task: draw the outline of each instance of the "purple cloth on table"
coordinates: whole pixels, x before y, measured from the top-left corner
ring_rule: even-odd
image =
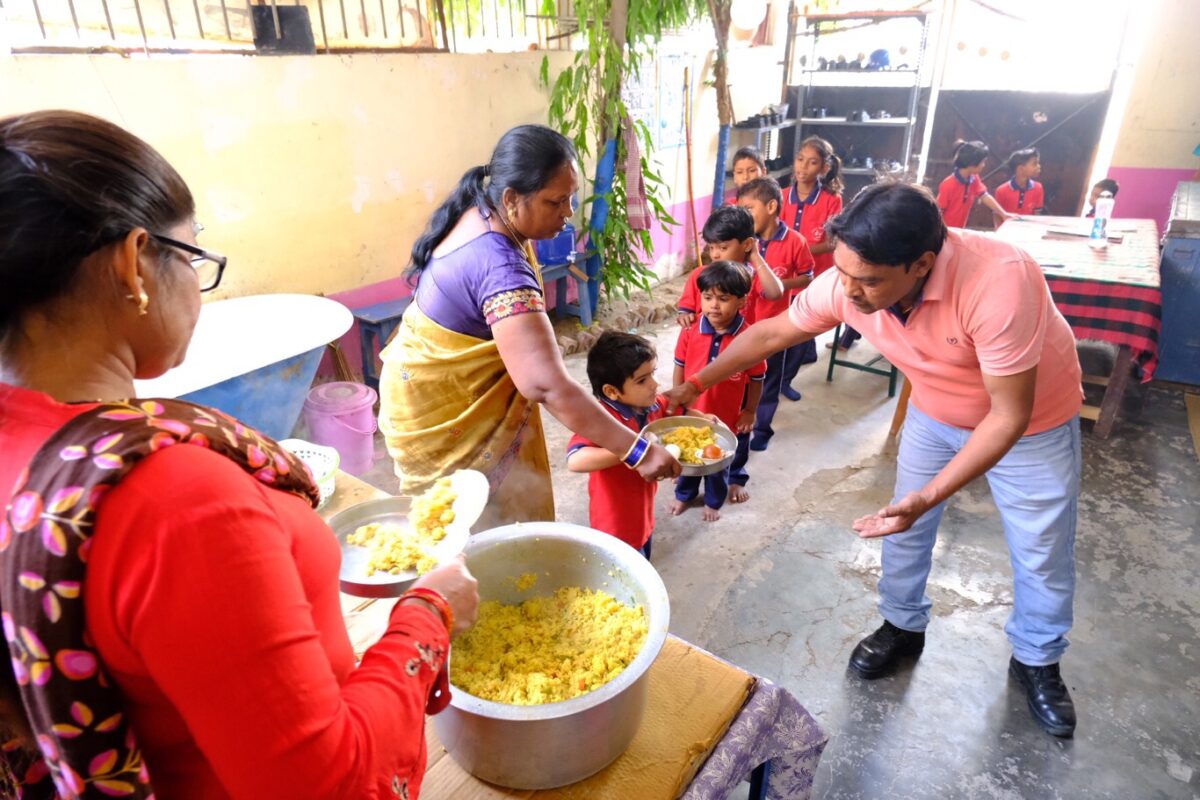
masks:
[[[760,764],[769,762],[767,797],[773,800],[807,800],[811,795],[816,769],[828,740],[814,719],[789,691],[765,679],[758,678],[756,688],[739,714],[682,796],[682,800],[716,800],[724,798]]]
[[[425,315],[444,328],[485,340],[493,338],[483,309],[485,301],[502,292],[525,289],[541,290],[537,276],[526,256],[509,238],[495,231],[488,231],[443,256],[431,258],[419,277],[415,298],[418,306]]]

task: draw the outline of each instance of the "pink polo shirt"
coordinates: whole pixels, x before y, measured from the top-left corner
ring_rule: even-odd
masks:
[[[889,310],[864,315],[845,297],[837,269],[822,274],[795,300],[789,311],[791,321],[802,330],[819,333],[843,321],[859,331],[912,382],[911,403],[939,422],[966,429],[974,429],[990,410],[991,402],[983,383],[983,374],[1007,376],[1038,366],[1033,414],[1026,434],[1038,433],[1060,425],[1078,413],[1082,403],[1081,372],[1072,331],[1055,306],[1039,265],[1022,249],[987,234],[951,229],[923,288],[921,298],[904,323]]]

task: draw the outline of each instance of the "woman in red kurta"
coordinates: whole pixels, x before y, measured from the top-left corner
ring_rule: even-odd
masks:
[[[252,441],[250,460],[276,458],[257,472],[193,436],[183,445],[159,442],[95,503],[94,523],[81,592],[55,583],[54,609],[83,599],[84,637],[120,694],[122,718],[99,718],[78,702],[52,736],[39,729],[29,701],[40,675],[52,682],[72,668],[71,656],[9,635],[22,699],[13,697],[12,673],[0,691],[8,753],[36,738],[63,796],[146,796],[148,788],[103,754],[88,764],[54,768],[57,747],[127,724],[157,798],[416,798],[425,762],[424,714],[450,642],[438,605],[414,598],[395,605],[387,631],[357,667],[339,609],[339,545],[300,491],[275,489],[275,474],[295,466],[271,443],[237,426]],[[56,432],[132,395],[134,378],[152,377],[181,362],[199,311],[199,292],[219,283],[225,260],[195,246],[192,197],[179,175],[148,145],[107,122],[71,112],[43,112],[0,120],[0,282],[7,287],[0,301],[0,502],[10,510],[0,534],[0,564],[13,557],[15,536],[34,537],[43,527],[21,534],[22,486],[31,485],[29,461]],[[428,574],[422,582],[447,600],[460,629],[471,624],[477,601],[473,579],[460,562]],[[52,796],[43,765],[24,774],[26,797]],[[127,406],[140,422],[175,432],[179,424],[140,405]],[[108,442],[91,450],[98,465],[121,448]],[[17,595],[37,582],[25,572]],[[5,602],[5,627],[12,627],[13,606]]]

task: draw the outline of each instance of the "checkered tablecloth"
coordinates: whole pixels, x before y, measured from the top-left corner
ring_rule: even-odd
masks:
[[[1115,219],[1110,221],[1109,233],[1124,235],[1120,243],[1110,242],[1106,250],[1093,250],[1085,237],[1070,238],[1055,231],[1088,230],[1091,221],[1066,217],[1033,217],[1009,221],[998,230],[997,236],[1023,248],[1041,265],[1056,305],[1067,320],[1078,339],[1089,339],[1129,346],[1142,374],[1143,383],[1151,380],[1158,360],[1162,299],[1160,286],[1158,232],[1154,220]]]

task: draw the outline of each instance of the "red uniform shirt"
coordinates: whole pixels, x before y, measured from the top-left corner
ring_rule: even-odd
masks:
[[[826,190],[819,181],[812,193],[806,198],[798,198],[794,184],[785,194],[780,216],[782,221],[793,230],[800,234],[810,245],[820,244],[826,240],[827,234],[825,228],[827,222],[841,213],[843,206],[842,196]],[[818,275],[833,266],[833,253],[829,252],[813,256],[815,263],[814,274]]]
[[[972,175],[969,181],[964,182],[955,169],[940,185],[937,197],[937,203],[942,212],[945,224],[949,227],[964,228],[975,202],[982,196],[988,192],[987,188],[977,175]]]
[[[657,482],[644,480],[638,472],[621,463],[589,474],[589,521],[592,528],[608,533],[635,548],[642,548],[651,537],[654,527],[654,500],[658,486]],[[599,398],[603,406],[620,422],[633,431],[639,431],[649,423],[666,417],[668,402],[665,395],[659,395],[654,406],[641,412],[628,405],[604,398]],[[598,446],[579,434],[574,434],[568,444],[568,457],[581,448]]]
[[[699,315],[701,311],[701,294],[698,284],[698,279],[703,267],[697,267],[689,276],[677,307],[678,313],[691,313]],[[761,318],[758,312],[759,303],[766,301],[762,296],[762,285],[757,273],[751,265],[747,263],[740,264],[752,275],[751,289],[741,313],[749,325]]]
[[[803,236],[782,224],[778,224],[775,235],[769,240],[758,242],[760,253],[764,260],[781,281],[806,275],[812,277],[814,273],[814,258]],[[755,322],[773,317],[786,310],[791,300],[799,290],[785,290],[784,296],[776,300],[770,300],[764,297],[758,299],[755,306]]]
[[[1015,214],[1039,214],[1044,210],[1044,186],[1031,178],[1026,188],[1021,188],[1013,178],[996,189],[995,196],[998,204],[1007,212]]]
[[[424,710],[434,678],[426,668],[408,678],[405,665],[419,656],[418,643],[445,649],[450,645],[440,618],[427,609],[396,605],[384,636],[366,652],[357,668],[341,610],[338,543],[327,526],[300,497],[266,487],[227,458],[197,446],[176,446],[149,455],[107,494],[98,515],[83,593],[87,632],[120,691],[158,797],[193,799],[313,797],[392,798],[398,785],[416,797],[425,767]],[[7,505],[19,471],[59,427],[91,406],[62,404],[41,393],[0,384],[0,506]]]
[[[723,334],[717,332],[702,314],[693,325],[681,333],[676,346],[675,365],[683,367],[685,376],[691,376],[715,359],[733,340],[736,336],[748,329],[749,324],[740,314],[736,317],[728,332]],[[764,381],[767,363],[763,361],[746,370],[736,373],[725,380],[706,389],[693,405],[695,409],[715,415],[731,430],[736,430],[737,420],[741,413],[745,391],[750,381]]]

